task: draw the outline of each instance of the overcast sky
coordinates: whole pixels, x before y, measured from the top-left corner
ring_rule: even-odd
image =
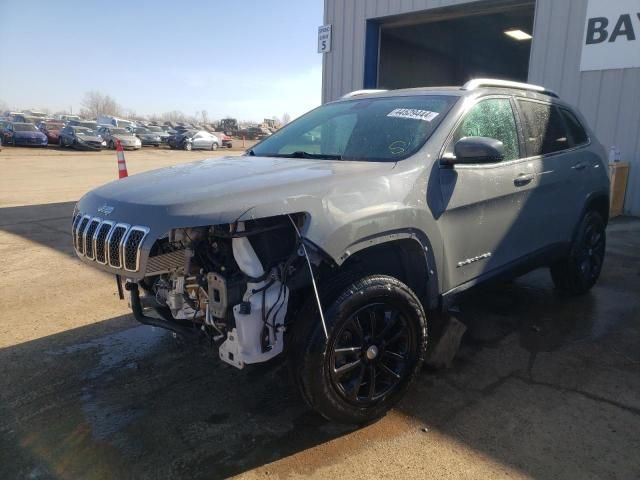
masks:
[[[140,114],[160,113],[175,110],[191,115],[206,109],[211,119],[231,115],[242,119],[255,120],[289,113],[294,117],[318,105],[321,99],[321,54],[317,54],[317,27],[322,24],[323,0],[237,0],[233,1],[203,0],[108,0],[104,1],[50,0],[0,0],[0,101],[11,108],[79,109],[84,92],[97,90],[114,97],[119,104]]]

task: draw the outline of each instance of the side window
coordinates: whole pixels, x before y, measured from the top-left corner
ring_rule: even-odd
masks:
[[[451,143],[448,149],[452,153],[456,142],[465,137],[475,136],[488,137],[501,141],[504,145],[504,161],[513,160],[520,157],[517,129],[514,115],[510,100],[506,98],[495,98],[480,101],[469,110],[455,132]]]
[[[517,100],[523,116],[523,123],[525,140],[528,156],[536,156],[549,154],[570,148],[568,134],[558,108],[553,105],[522,100]]]
[[[578,146],[587,143],[589,139],[587,134],[584,128],[575,115],[570,111],[566,109],[562,108],[560,110],[568,129],[573,141],[573,146]]]

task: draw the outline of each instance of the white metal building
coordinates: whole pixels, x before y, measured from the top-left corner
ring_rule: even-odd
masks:
[[[366,88],[398,88],[439,85],[461,85],[471,77],[505,78],[539,84],[558,92],[563,99],[577,106],[587,119],[604,145],[618,147],[622,160],[632,163],[625,205],[625,213],[640,215],[640,0],[325,0],[323,37],[319,41],[319,51],[323,51],[323,102],[332,101],[350,91]]]

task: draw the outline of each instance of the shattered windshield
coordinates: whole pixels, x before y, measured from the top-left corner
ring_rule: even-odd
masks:
[[[300,158],[335,159],[373,161],[397,161],[412,155],[421,147],[432,134],[455,102],[458,97],[441,95],[418,95],[357,99],[324,105],[299,118],[261,142],[249,151],[249,155]]]

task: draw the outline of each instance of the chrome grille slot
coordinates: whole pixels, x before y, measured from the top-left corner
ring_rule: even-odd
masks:
[[[139,259],[139,248],[144,238],[148,232],[148,229],[140,227],[134,226],[129,231],[123,242],[123,261],[125,270],[132,271],[137,271]]]
[[[110,266],[116,268],[122,268],[122,258],[121,260],[122,243],[129,226],[125,224],[116,224],[109,235],[107,242],[108,260]]]
[[[80,221],[83,215],[79,213],[75,215],[75,216],[72,223],[72,236],[74,249],[77,249],[77,237],[76,230]]]
[[[84,216],[79,223],[75,235],[76,249],[79,253],[84,255],[84,248],[83,235],[89,221],[90,217],[88,216]]]
[[[87,258],[94,259],[95,257],[95,251],[93,241],[93,237],[97,228],[100,223],[100,219],[94,217],[89,223],[83,236],[85,255]]]
[[[106,221],[100,225],[95,234],[94,239],[95,258],[98,263],[105,264],[107,263],[107,259],[106,240],[111,229],[114,223]]]

